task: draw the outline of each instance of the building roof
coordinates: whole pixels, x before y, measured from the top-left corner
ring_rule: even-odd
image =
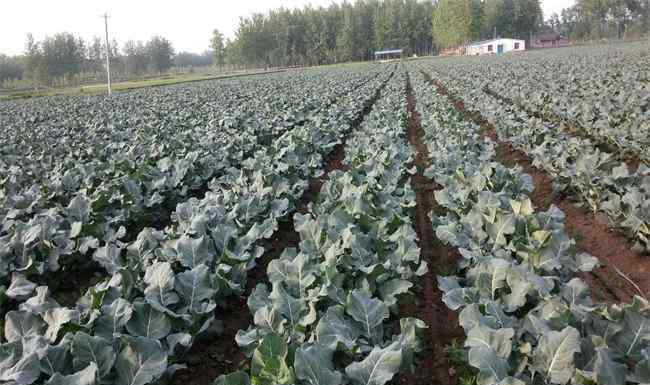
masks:
[[[392,54],[400,53],[400,54],[404,51],[401,49],[395,49],[393,50],[376,51],[375,54],[375,55]]]

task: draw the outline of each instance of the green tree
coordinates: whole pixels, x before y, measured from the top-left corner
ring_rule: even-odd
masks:
[[[6,55],[0,54],[0,84],[8,80],[18,79],[22,79],[24,71],[24,65],[22,59],[18,57],[10,57]]]
[[[462,44],[472,40],[472,0],[440,0],[437,4],[433,11],[432,24],[433,39],[438,48],[453,47]]]
[[[150,71],[156,73],[162,73],[172,67],[174,52],[171,42],[165,38],[160,36],[154,36],[146,43],[145,49],[148,61],[148,66]]]
[[[225,63],[225,52],[224,37],[222,33],[218,30],[214,29],[211,41],[211,48],[213,52],[214,64],[220,67],[223,67]]]

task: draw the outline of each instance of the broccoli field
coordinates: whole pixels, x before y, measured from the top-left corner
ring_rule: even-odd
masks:
[[[322,67],[126,91],[110,96],[64,96],[0,102],[0,384],[142,385],[147,384],[295,384],[328,385],[441,384],[445,385],[650,384],[650,113],[650,44],[638,43],[576,47],[483,57],[451,57]]]

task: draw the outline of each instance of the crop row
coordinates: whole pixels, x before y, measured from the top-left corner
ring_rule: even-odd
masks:
[[[646,41],[627,45],[575,48],[552,51],[532,52],[528,54],[493,58],[470,58],[462,60],[454,60],[442,66],[466,79],[472,79],[475,87],[489,90],[548,120],[559,122],[567,127],[586,134],[600,143],[606,143],[617,152],[630,154],[650,163],[650,82],[650,61],[648,54],[650,47]]]
[[[208,182],[215,180],[225,188],[239,177],[240,169],[254,170],[267,163],[266,157],[286,174],[294,175],[284,188],[291,194],[300,194],[304,181],[319,172],[322,155],[329,151],[338,134],[332,132],[333,125],[352,120],[357,104],[334,102],[351,96],[352,91],[367,88],[368,81],[376,78],[376,72],[367,74],[342,73],[340,79],[316,74],[299,80],[296,84],[320,90],[319,96],[306,100],[291,86],[280,87],[277,79],[256,80],[239,92],[227,93],[229,86],[213,85],[193,86],[176,96],[173,90],[150,91],[153,95],[129,93],[110,100],[111,105],[103,107],[112,112],[114,121],[124,120],[122,128],[96,122],[92,117],[84,126],[73,101],[58,99],[50,103],[62,103],[60,117],[44,126],[24,127],[26,122],[18,120],[13,127],[18,131],[40,132],[63,131],[53,148],[61,148],[63,155],[54,154],[52,160],[43,154],[26,152],[29,159],[18,158],[13,165],[7,156],[8,170],[22,176],[36,173],[20,167],[40,167],[39,180],[29,179],[15,185],[11,176],[4,179],[0,211],[0,279],[6,281],[12,272],[35,276],[60,269],[60,264],[77,267],[89,264],[90,257],[111,274],[116,242],[129,243],[146,227],[163,228],[170,224],[170,215],[176,206],[193,197],[201,198],[209,188]],[[148,97],[156,101],[154,113],[160,117],[141,126],[142,121],[131,118],[133,97]],[[74,148],[79,145],[89,150],[90,159],[83,159]],[[204,105],[214,96],[224,107]],[[254,98],[255,88],[268,89],[261,98]],[[189,103],[186,98],[195,98],[200,91],[202,103]],[[67,117],[81,120],[66,128]],[[315,150],[312,143],[325,145],[321,151]],[[135,116],[148,120],[148,111]],[[45,158],[56,165],[40,163]]]
[[[219,378],[215,384],[357,384],[384,385],[398,372],[412,370],[414,354],[421,348],[418,336],[426,324],[414,318],[398,318],[398,304],[412,294],[413,281],[427,271],[426,263],[421,260],[415,232],[409,216],[410,209],[415,203],[415,195],[408,183],[408,169],[414,157],[404,137],[405,115],[405,74],[403,69],[390,81],[372,110],[357,131],[348,139],[345,149],[344,171],[334,171],[329,174],[318,198],[305,215],[297,214],[293,218],[300,237],[299,249],[289,248],[268,265],[267,274],[270,285],[259,284],[247,301],[255,323],[247,329],[239,332],[237,342],[251,358],[250,371],[233,373]]]
[[[109,230],[92,258],[108,273],[71,306],[63,306],[55,299],[61,292],[30,281],[32,276],[14,271],[10,284],[3,292],[3,342],[0,346],[0,380],[18,384],[48,383],[53,384],[77,382],[82,383],[147,384],[182,367],[182,357],[200,334],[215,325],[215,316],[221,316],[221,303],[230,295],[243,293],[247,274],[264,251],[259,241],[270,237],[278,226],[278,220],[294,210],[295,204],[307,187],[309,178],[320,173],[322,160],[341,139],[391,74],[388,70],[357,87],[354,93],[339,93],[333,90],[322,99],[333,98],[332,103],[264,145],[257,146],[238,166],[232,164],[210,181],[208,190],[202,198],[192,198],[179,202],[171,216],[172,225],[164,229],[146,227],[131,241],[123,241],[126,229]],[[88,204],[81,210],[70,209],[69,215],[79,215],[81,221],[100,220]],[[45,227],[29,235],[47,245],[50,240],[42,237]],[[32,220],[47,218],[49,211],[37,214]],[[269,126],[280,125],[288,120],[276,120]],[[317,75],[312,78],[314,88],[319,82]],[[326,78],[319,81],[329,84],[334,80]]]
[[[650,168],[642,162],[635,170],[631,170],[627,164],[616,160],[614,154],[600,150],[596,143],[589,139],[570,135],[561,125],[551,124],[547,121],[533,117],[519,107],[492,97],[478,86],[476,81],[453,76],[437,67],[426,67],[425,71],[435,77],[453,94],[461,99],[469,110],[477,111],[494,126],[499,139],[508,142],[531,157],[533,166],[546,171],[554,181],[554,187],[557,192],[565,192],[591,211],[604,213],[615,227],[620,229],[636,242],[635,249],[640,252],[650,252]]]
[[[481,135],[480,129],[455,110],[447,98],[436,93],[417,68],[413,67],[414,89],[430,155],[431,168],[426,172],[441,188],[435,192],[435,199],[446,211],[446,215],[432,215],[432,224],[439,239],[459,249],[460,256],[456,276],[438,277],[438,286],[444,293],[443,300],[450,309],[460,310],[459,321],[466,334],[465,345],[467,363],[477,371],[477,384],[602,384],[647,383],[650,379],[650,307],[645,299],[636,296],[631,304],[594,304],[587,285],[576,274],[594,269],[598,262],[595,258],[576,250],[574,241],[566,235],[563,213],[554,205],[545,212],[535,211],[529,197],[534,188],[531,177],[522,173],[520,168],[507,168],[495,160],[495,143]]]

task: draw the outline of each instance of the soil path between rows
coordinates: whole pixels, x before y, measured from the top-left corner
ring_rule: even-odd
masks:
[[[595,300],[608,303],[630,302],[635,295],[650,296],[650,259],[637,253],[632,250],[633,245],[625,236],[611,227],[602,215],[592,213],[575,205],[567,196],[555,194],[553,187],[553,178],[546,172],[533,166],[530,157],[523,152],[516,149],[510,144],[499,139],[494,125],[488,122],[479,112],[466,109],[462,100],[448,92],[440,81],[423,72],[425,76],[440,94],[447,96],[456,109],[468,119],[480,125],[484,136],[496,143],[497,159],[505,165],[510,167],[519,166],[534,179],[535,191],[529,196],[537,209],[546,210],[553,204],[561,209],[565,214],[565,225],[568,232],[575,240],[578,249],[600,259],[601,266],[592,272],[579,274],[589,285]],[[631,281],[639,287],[640,291],[630,282]]]
[[[422,174],[429,164],[428,150],[423,140],[424,136],[419,113],[415,109],[416,103],[409,80],[407,77],[407,104],[408,114],[407,137],[409,142],[416,150],[415,164],[418,172],[411,177],[411,186],[416,194],[416,205],[412,213],[412,218],[419,241],[422,260],[426,261],[429,268],[427,273],[422,278],[418,290],[418,301],[414,304],[401,305],[400,310],[400,317],[412,316],[422,320],[428,325],[425,347],[414,373],[401,376],[400,384],[417,385],[448,385],[457,384],[458,380],[448,356],[447,349],[454,339],[462,337],[463,333],[459,326],[457,314],[449,309],[442,301],[442,293],[436,285],[436,275],[448,275],[451,267],[456,266],[458,255],[454,249],[445,246],[435,237],[431,220],[428,214],[441,210],[434,199],[434,191],[440,187]]]
[[[299,248],[300,238],[294,227],[292,213],[280,221],[277,229],[269,240],[263,244],[265,252],[252,270],[248,272],[247,287],[244,295],[237,297],[230,297],[225,303],[218,306],[216,311],[217,319],[222,320],[223,328],[221,333],[197,337],[197,340],[186,357],[187,369],[179,370],[172,378],[170,385],[211,385],[218,376],[242,369],[248,369],[248,360],[235,341],[235,336],[240,329],[245,329],[254,322],[247,305],[247,298],[258,283],[268,283],[266,271],[269,263],[280,256],[285,249],[290,247]],[[393,72],[377,90],[351,124],[351,128],[324,160],[323,173],[320,177],[310,178],[308,187],[303,193],[297,205],[296,212],[304,214],[309,212],[309,205],[315,201],[330,172],[337,170],[345,171],[346,167],[343,162],[345,158],[345,146],[347,138],[363,121],[379,98],[383,89],[393,75]]]

